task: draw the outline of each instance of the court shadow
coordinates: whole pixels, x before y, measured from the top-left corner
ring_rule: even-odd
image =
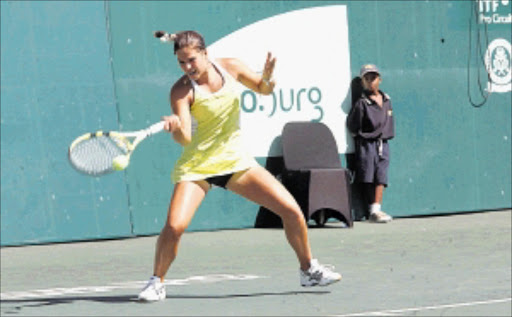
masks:
[[[78,296],[56,297],[21,299],[16,299],[0,300],[1,312],[2,316],[21,314],[24,308],[39,308],[47,306],[73,304],[77,302],[91,302],[111,304],[121,304],[140,303],[144,304],[144,302],[139,302],[136,295],[121,295],[117,296]],[[286,291],[284,292],[270,292],[248,293],[226,294],[215,294],[195,295],[173,294],[167,295],[166,299],[219,299],[242,298],[246,298],[270,296],[312,295],[322,295],[329,294],[331,291]]]

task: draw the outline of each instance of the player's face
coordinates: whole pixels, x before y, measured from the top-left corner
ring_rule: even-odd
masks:
[[[371,73],[367,73],[363,76],[363,80],[362,80],[364,88],[368,90],[374,91],[378,91],[381,80],[379,74],[374,72],[369,72]]]
[[[203,73],[207,70],[208,62],[206,51],[202,50],[198,50],[197,48],[191,46],[187,46],[180,49],[176,52],[177,59],[180,66],[184,73],[188,75],[191,78],[195,80],[199,79]]]

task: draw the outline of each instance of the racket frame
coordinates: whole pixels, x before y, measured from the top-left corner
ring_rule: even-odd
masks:
[[[73,141],[69,147],[68,152],[68,156],[69,160],[76,169],[84,173],[89,174],[75,167],[71,159],[71,153],[74,147],[81,142],[95,137],[101,137],[103,136],[108,137],[116,143],[118,147],[127,149],[125,156],[127,156],[129,161],[131,155],[137,146],[145,139],[150,136],[158,133],[164,130],[165,121],[160,121],[144,129],[136,131],[129,131],[125,132],[119,131],[104,131],[100,130],[95,132],[86,133],[78,137]],[[132,142],[130,142],[129,138],[134,138]],[[114,170],[106,172],[112,172]],[[93,175],[92,173],[89,175]]]

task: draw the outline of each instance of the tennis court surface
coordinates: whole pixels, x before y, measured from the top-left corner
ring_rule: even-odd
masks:
[[[342,228],[340,223],[328,223],[325,228],[311,228],[309,232],[314,256],[322,263],[332,264],[344,276],[341,282],[327,287],[303,288],[299,286],[298,265],[294,254],[286,241],[282,229],[248,229],[185,233],[177,259],[167,275],[167,300],[146,305],[135,300],[151,273],[156,236],[116,240],[1,248],[1,316],[173,316],[382,316],[508,316],[512,314],[511,291],[511,210],[419,218],[399,218],[388,224],[355,223],[353,228]]]

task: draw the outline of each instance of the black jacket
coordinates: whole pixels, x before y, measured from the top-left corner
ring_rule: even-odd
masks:
[[[355,139],[359,138],[371,140],[375,140],[379,139],[384,140],[388,140],[394,138],[394,125],[391,100],[388,95],[380,91],[383,97],[383,105],[381,107],[371,99],[363,92],[362,96],[355,102],[350,111],[347,118],[347,127]]]

